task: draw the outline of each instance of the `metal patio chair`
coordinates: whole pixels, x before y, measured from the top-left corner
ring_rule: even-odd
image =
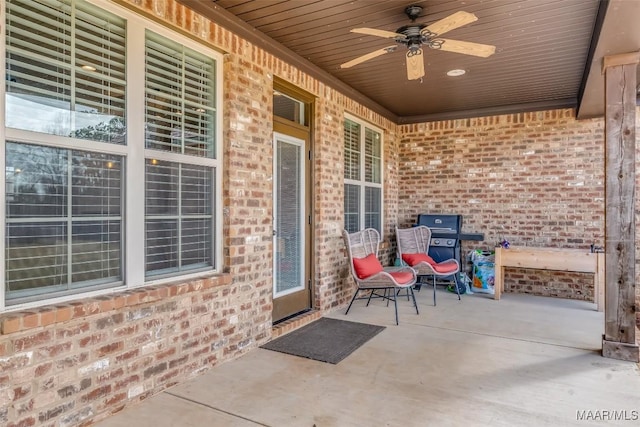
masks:
[[[458,275],[460,271],[460,266],[457,260],[453,258],[439,262],[434,261],[428,254],[429,246],[431,239],[431,230],[425,226],[418,226],[410,228],[402,229],[396,228],[396,233],[398,257],[401,261],[401,265],[406,265],[412,267],[420,278],[431,276],[433,279],[433,295],[434,307],[436,304],[436,278],[445,278],[453,275],[454,283],[459,301],[461,298],[458,283]]]
[[[411,297],[417,314],[419,314],[418,308],[413,290],[413,286],[417,279],[416,272],[411,268],[406,266],[396,267],[383,267],[377,258],[380,236],[377,230],[369,228],[362,231],[351,233],[343,229],[343,236],[348,254],[351,274],[357,286],[345,315],[348,313],[355,299],[367,299],[367,307],[372,298],[381,298],[387,301],[387,305],[392,299],[394,303],[396,324],[399,324],[397,305],[397,296],[404,288]],[[368,295],[359,297],[358,294],[362,291],[368,292]]]

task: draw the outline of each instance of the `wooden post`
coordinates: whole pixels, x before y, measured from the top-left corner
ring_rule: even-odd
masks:
[[[635,132],[636,86],[636,73],[637,65],[640,61],[640,51],[604,57],[603,70],[605,74],[605,267],[605,333],[603,337],[603,356],[618,359],[636,362],[640,362],[640,352],[636,340],[635,277]]]

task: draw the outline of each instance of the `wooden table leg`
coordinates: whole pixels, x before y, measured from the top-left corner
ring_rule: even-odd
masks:
[[[605,253],[597,253],[595,273],[594,274],[594,293],[595,301],[597,305],[597,310],[601,312],[604,311],[605,293]]]
[[[499,300],[503,289],[504,279],[504,268],[502,265],[502,248],[498,246],[495,250],[494,276],[494,299]]]

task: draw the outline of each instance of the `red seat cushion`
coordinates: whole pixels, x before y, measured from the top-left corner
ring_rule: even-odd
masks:
[[[425,253],[403,253],[402,256],[403,261],[407,263],[410,266],[414,266],[422,262],[426,262],[432,265],[436,264],[434,260],[430,256]]]
[[[383,271],[383,267],[377,258],[373,253],[364,258],[354,258],[353,261],[354,268],[357,275],[360,279],[364,279],[380,272]]]
[[[409,272],[390,272],[389,274],[393,277],[396,282],[401,285],[407,284],[413,280],[413,274]]]
[[[457,264],[453,262],[443,262],[441,263],[432,265],[432,268],[438,273],[451,273],[455,272],[458,268]]]

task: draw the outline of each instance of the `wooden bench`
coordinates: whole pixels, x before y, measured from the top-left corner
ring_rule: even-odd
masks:
[[[512,267],[547,270],[590,273],[594,273],[594,297],[598,312],[604,310],[605,253],[593,253],[587,250],[575,249],[528,247],[512,247],[506,249],[498,246],[495,250],[495,264],[494,299],[499,300],[504,288],[504,267]]]

